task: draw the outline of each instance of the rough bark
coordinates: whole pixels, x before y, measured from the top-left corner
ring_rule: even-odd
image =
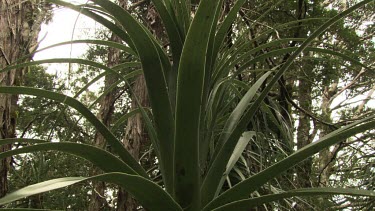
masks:
[[[123,143],[132,156],[137,160],[139,160],[140,154],[143,147],[149,144],[148,137],[143,123],[141,114],[136,114],[127,120],[126,134],[123,140]],[[139,107],[138,106],[134,99],[138,99],[140,105],[145,107],[149,106],[147,90],[144,77],[140,76],[136,78],[134,83],[132,87],[133,92],[131,98],[132,98],[131,109],[135,109]],[[146,14],[147,23],[151,29],[154,35],[162,42],[165,38],[164,30],[159,16],[158,15],[156,10],[152,4],[149,4],[148,7],[147,16]],[[117,207],[117,211],[132,211],[136,210],[139,206],[135,199],[124,190],[121,187],[118,192]]]
[[[38,4],[38,5],[33,1],[9,0],[0,0],[0,69],[16,62],[23,62],[31,59],[31,56],[24,57],[22,60],[21,57],[29,54],[35,50],[37,46],[37,40],[41,25],[45,18],[48,11],[46,5]],[[13,95],[8,95],[0,94],[0,139],[16,137],[17,101],[19,96]],[[12,71],[0,73],[0,86],[11,86],[20,85],[22,81],[23,70],[10,70]],[[0,197],[4,196],[8,190],[8,184],[7,177],[11,162],[11,157],[0,160]],[[11,149],[11,145],[0,146],[0,153]]]
[[[311,78],[313,77],[312,72],[312,67],[307,61],[300,70],[299,77],[299,83],[297,91],[298,93],[297,99],[300,107],[306,111],[311,111],[312,107],[312,85]],[[310,133],[311,128],[310,117],[304,112],[300,110],[298,114],[297,140],[297,148],[298,150],[302,148],[311,143],[313,138]],[[311,179],[312,165],[312,157],[303,162],[298,166],[296,170],[297,177],[297,182],[300,188],[305,188],[312,187]]]
[[[100,104],[100,110],[99,108],[98,118],[109,128],[111,121],[114,111],[114,106],[116,99],[117,89],[115,88],[104,96]],[[89,208],[90,211],[98,211],[102,210],[107,206],[107,202],[105,198],[105,192],[106,184],[103,182],[93,182],[93,187],[92,194],[90,199]],[[120,63],[120,50],[113,48],[109,48],[108,55],[108,60],[107,64],[110,68]],[[94,140],[94,145],[100,148],[105,148],[106,144],[104,137],[98,132],[96,132]],[[110,74],[105,76],[105,90],[109,88],[118,80],[116,75]],[[93,175],[102,173],[100,169],[94,167],[91,173]],[[112,34],[111,41],[120,42],[120,39],[116,36]]]
[[[307,145],[311,143],[310,130],[311,129],[310,118],[305,113],[300,111],[299,114],[299,122],[297,130],[297,149],[300,149]],[[299,93],[298,99],[300,106],[306,110],[311,110],[311,83],[304,80],[300,80]],[[300,168],[297,169],[297,175],[299,182],[300,187],[311,187],[310,177],[311,171],[312,160],[308,159],[299,166]]]
[[[308,64],[303,66],[304,68],[300,70],[300,77],[297,94],[298,94],[297,98],[300,107],[306,111],[310,111],[312,106],[312,93],[311,72],[312,67]],[[311,128],[310,118],[304,111],[299,111],[298,115],[297,140],[297,148],[298,150],[311,143],[313,138],[310,132]],[[308,158],[297,166],[296,171],[296,180],[295,184],[301,188],[307,188],[312,187],[311,177],[312,169],[312,158]],[[295,208],[298,210],[308,210],[309,206],[304,203],[298,203]]]
[[[333,164],[332,159],[334,159],[334,153],[337,149],[338,145],[336,145],[334,151],[330,151],[329,147],[323,150],[319,153],[319,170],[320,174],[318,180],[319,186],[328,186],[329,184],[329,179],[332,169]],[[327,122],[331,122],[331,114],[330,105],[332,101],[331,99],[335,94],[337,91],[337,83],[333,83],[330,87],[326,86],[323,93],[321,109],[322,109],[322,115],[321,119],[322,119]],[[320,129],[320,138],[326,135],[330,132],[331,129],[326,125],[322,125]]]
[[[123,143],[132,156],[137,160],[139,160],[140,153],[143,146],[148,144],[148,136],[145,130],[143,123],[141,114],[136,114],[127,120],[126,134],[123,140]],[[137,78],[132,87],[133,93],[134,91],[132,98],[131,109],[135,109],[139,107],[138,106],[134,99],[137,98],[141,105],[145,107],[149,105],[147,91],[143,75],[138,77]],[[138,204],[126,191],[120,188],[118,192],[118,198],[117,211],[130,211],[137,210]]]
[[[114,111],[114,104],[116,99],[116,95],[118,91],[116,88],[107,94],[102,100],[98,118],[108,127],[110,125],[112,116]],[[105,198],[105,194],[106,184],[103,182],[93,182],[93,192],[90,200],[89,209],[95,211],[104,210],[102,209],[108,205]],[[114,48],[109,48],[108,55],[108,66],[111,67],[116,65],[120,63],[120,57],[121,55],[119,50]],[[100,133],[96,133],[95,138],[94,144],[101,148],[105,148],[105,141],[103,137]],[[107,89],[117,80],[116,76],[111,74],[105,77],[105,89]],[[119,0],[118,3],[122,8],[127,8],[127,1],[123,0]],[[117,35],[111,34],[111,41],[117,42],[121,42],[121,39],[116,36]],[[98,168],[94,168],[92,174],[98,174],[102,172]]]

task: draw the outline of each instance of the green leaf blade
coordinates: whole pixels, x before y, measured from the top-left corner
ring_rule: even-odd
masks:
[[[211,12],[217,10],[222,1],[216,4],[209,0],[202,0],[199,6],[195,17],[189,29],[182,53],[178,75],[176,113],[176,123],[175,146],[174,156],[175,162],[175,177],[174,181],[175,187],[175,193],[177,200],[184,208],[189,207],[189,210],[199,210],[200,204],[200,180],[199,157],[199,131],[200,127],[201,107],[204,85],[206,58],[206,54],[208,46],[209,40],[214,20],[215,13]]]
[[[246,211],[256,206],[257,206],[279,200],[296,196],[298,197],[309,196],[335,195],[341,195],[362,196],[375,197],[375,192],[373,191],[365,190],[337,188],[312,188],[308,189],[300,189],[284,192],[286,193],[275,194],[257,197],[258,198],[247,199],[233,202],[213,210],[216,211],[229,211],[233,210],[240,211]]]
[[[71,154],[85,159],[92,163],[97,167],[106,172],[121,172],[129,174],[137,174],[134,170],[121,160],[119,158],[108,152],[99,148],[89,145],[76,143],[64,142],[57,142],[55,143],[43,143],[31,146],[27,146],[20,148],[12,150],[7,151],[0,153],[0,159],[8,157],[19,154],[27,153],[31,153],[39,151],[44,151],[51,150],[63,152]],[[23,141],[29,142],[31,140],[17,139],[12,140],[13,143]]]
[[[159,211],[165,210],[178,211],[182,211],[179,205],[174,201],[170,195],[166,193],[163,189],[156,184],[142,177],[121,173],[109,173],[91,177],[67,177],[50,180],[25,187],[7,195],[0,199],[0,206],[22,198],[41,193],[61,188],[82,182],[95,180],[96,181],[102,181],[116,184],[122,187],[136,198],[146,209]]]
[[[369,120],[368,119],[358,121],[353,124],[337,130],[325,136],[318,141],[314,142],[295,152],[281,161],[273,165],[253,176],[241,182],[232,188],[222,194],[216,198],[210,203],[206,206],[204,210],[210,210],[230,202],[247,198],[250,193],[251,193],[263,185],[271,179],[275,177],[311,156],[325,148],[337,143],[356,134],[375,128],[375,120]]]
[[[148,176],[145,171],[135,159],[131,155],[124,147],[120,141],[113,135],[103,123],[99,121],[93,113],[81,103],[75,99],[71,97],[61,94],[49,91],[27,87],[0,87],[0,93],[17,94],[23,94],[30,95],[47,98],[53,100],[66,104],[75,109],[82,115],[92,124],[93,124],[98,131],[102,134],[105,139],[113,148],[124,162],[128,164],[131,168],[139,174],[147,178]]]
[[[99,5],[112,14],[116,19],[125,29],[132,39],[141,61],[151,105],[154,117],[161,155],[160,160],[164,183],[169,192],[173,192],[173,134],[174,128],[172,110],[168,91],[168,87],[165,76],[169,72],[171,71],[168,66],[169,62],[167,57],[161,48],[156,42],[149,32],[134,18],[128,12],[111,1],[103,0],[94,0],[93,2]]]

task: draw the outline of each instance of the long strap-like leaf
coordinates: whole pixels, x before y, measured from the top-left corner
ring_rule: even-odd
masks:
[[[106,18],[96,14],[83,6],[78,6],[64,1],[56,0],[47,0],[47,2],[50,2],[58,5],[67,7],[91,18],[96,21],[100,23],[104,26],[111,30],[111,32],[115,34],[127,43],[134,52],[135,50],[134,45],[128,34],[122,29],[118,26]]]
[[[127,32],[132,39],[141,61],[154,118],[159,142],[158,144],[161,156],[159,161],[164,182],[168,191],[172,193],[173,185],[173,132],[174,130],[172,110],[168,92],[168,86],[165,76],[170,70],[168,66],[169,61],[167,57],[150,33],[128,12],[111,1],[105,0],[94,0],[93,2],[99,5],[114,17],[122,26]]]
[[[230,203],[221,207],[213,210],[216,211],[234,211],[232,210],[241,211],[246,211],[256,206],[257,206],[279,200],[296,196],[300,197],[305,196],[309,196],[332,195],[345,195],[360,196],[375,197],[375,192],[368,190],[361,190],[349,188],[346,189],[342,188],[312,188],[308,189],[300,189],[289,191],[282,193],[263,196],[255,198],[236,201]]]
[[[40,143],[46,143],[46,141],[45,140],[37,139],[21,138],[8,138],[6,139],[0,139],[0,147],[1,145],[12,144],[19,143],[19,144],[23,143],[24,144],[31,143],[35,144]]]
[[[219,138],[213,157],[213,161],[209,168],[208,172],[203,182],[201,191],[204,204],[212,200],[214,196],[218,189],[222,189],[219,185],[226,166],[239,139],[238,140],[234,140],[230,143],[227,143],[231,135],[236,128],[238,128],[238,125],[242,117],[246,110],[248,110],[251,105],[250,103],[258,91],[258,90],[272,72],[271,71],[266,73],[249,89],[245,95],[238,104],[231,114],[227,120],[222,132]],[[231,146],[231,151],[223,150],[224,146]]]
[[[138,176],[121,173],[109,173],[91,177],[69,177],[54,179],[32,185],[23,188],[11,193],[0,199],[0,206],[22,198],[41,193],[69,186],[80,182],[91,181],[102,181],[116,184],[122,187],[133,196],[145,209],[156,211],[182,211],[179,205],[174,201],[172,197],[156,184],[142,177]]]
[[[229,158],[230,153],[231,153],[236,145],[236,142],[246,128],[247,124],[251,120],[255,113],[261,105],[262,101],[264,100],[268,93],[293,62],[296,57],[317,37],[323,33],[329,27],[341,19],[355,10],[368,3],[372,0],[366,0],[351,7],[345,11],[334,17],[329,20],[308,37],[301,45],[288,59],[285,63],[275,75],[265,88],[260,95],[252,105],[245,113],[235,129],[233,131],[229,131],[230,133],[227,140],[220,151],[218,155],[219,158],[226,158],[219,162],[213,164],[211,168],[217,169],[216,173],[221,174],[224,170],[223,166],[225,166]],[[224,204],[227,199],[223,200],[219,200],[223,194],[209,204],[206,208],[214,208],[212,204]],[[226,192],[230,192],[229,196],[238,194],[237,197],[240,195],[243,197],[250,192],[239,192],[235,194],[232,191],[233,188]],[[210,191],[211,189],[216,187],[212,186],[218,182],[212,182],[212,184],[206,187],[203,187],[202,190]]]
[[[217,33],[216,32],[215,41],[213,47],[213,58],[217,58],[219,51],[219,50],[222,45],[230,27],[233,23],[235,19],[237,16],[238,12],[246,0],[237,0],[233,7],[230,11],[220,27]]]
[[[26,87],[0,87],[0,93],[19,94],[23,94],[36,96],[43,97],[60,102],[66,104],[75,109],[82,115],[92,124],[94,125],[96,129],[100,132],[107,141],[113,148],[113,149],[120,157],[123,161],[127,164],[136,172],[140,175],[147,178],[148,176],[144,169],[140,165],[131,155],[124,147],[120,141],[113,135],[103,123],[98,120],[94,114],[81,103],[75,99],[71,97],[61,94],[49,91],[34,88]]]
[[[301,149],[279,162],[266,169],[255,175],[241,182],[232,188],[225,192],[219,196],[206,206],[204,210],[212,210],[212,209],[233,201],[244,199],[248,197],[250,193],[251,193],[271,179],[286,171],[300,162],[320,151],[325,148],[342,141],[354,135],[365,131],[371,129],[375,129],[375,120],[367,121],[361,120],[343,128],[337,130],[325,136],[318,141],[310,144]],[[374,116],[371,117],[374,119]],[[369,118],[365,119],[368,120]]]
[[[58,142],[56,143],[44,143],[38,144],[31,146],[27,146],[20,148],[0,153],[0,159],[18,154],[29,153],[40,151],[52,150],[64,152],[72,154],[76,156],[81,157],[89,161],[97,167],[106,172],[121,172],[129,174],[138,174],[125,163],[117,157],[110,153],[106,151],[96,147],[90,145],[74,143],[64,142]],[[28,142],[31,140],[17,139],[13,139],[13,143],[18,142]]]
[[[130,48],[123,44],[117,42],[102,40],[97,40],[85,39],[83,40],[75,40],[58,43],[39,49],[36,51],[35,52],[35,53],[39,52],[56,47],[63,46],[63,45],[82,44],[90,44],[101,45],[113,48],[118,49],[131,55],[136,56],[138,55]]]
[[[174,11],[168,11],[169,8],[159,0],[154,0],[151,2],[153,2],[164,24],[164,26],[168,35],[171,47],[173,59],[173,65],[178,65],[180,59],[181,51],[182,53],[183,40],[184,36],[180,33],[179,28],[179,27],[175,21],[177,21],[173,18],[174,16]]]
[[[218,2],[211,0],[202,0],[190,27],[185,42],[181,58],[178,74],[176,113],[175,156],[175,193],[177,201],[185,208],[189,206],[188,210],[200,210],[200,179],[199,156],[199,131],[200,127],[201,107],[204,85],[206,59],[206,55],[210,36],[212,32],[212,28],[216,12],[220,7],[222,0]]]

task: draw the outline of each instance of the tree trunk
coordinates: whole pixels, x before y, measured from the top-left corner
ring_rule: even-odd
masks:
[[[126,132],[123,142],[126,148],[135,159],[139,161],[139,158],[142,146],[148,144],[148,136],[145,130],[142,119],[142,115],[138,113],[128,119],[127,123]],[[143,74],[135,80],[133,87],[132,85],[133,94],[132,98],[131,109],[139,108],[134,99],[137,98],[141,105],[145,107],[149,105],[147,91]],[[137,210],[138,204],[126,191],[120,188],[118,194],[118,202],[117,211],[130,211]]]
[[[149,145],[148,136],[143,124],[142,118],[142,114],[136,114],[127,120],[126,134],[123,140],[123,142],[126,148],[135,159],[139,160],[141,149],[142,151],[143,146]],[[135,101],[137,98],[141,106],[145,107],[149,106],[148,96],[144,76],[141,76],[137,77],[132,87],[133,92],[131,98],[132,98],[131,109],[139,108]],[[157,38],[163,42],[165,38],[164,30],[159,16],[158,15],[156,10],[152,4],[148,4],[148,11],[146,16],[147,22],[153,33]],[[118,192],[118,196],[117,211],[135,211],[139,206],[137,202],[124,190],[121,187]]]
[[[112,117],[114,112],[114,104],[116,100],[117,90],[115,87],[114,89],[107,93],[101,101],[98,115],[98,119],[102,121],[105,126],[109,127],[111,122]],[[93,184],[93,188],[89,206],[89,211],[98,211],[103,210],[103,208],[107,206],[107,202],[105,198],[105,193],[106,183],[99,181],[94,181]],[[120,50],[113,48],[109,48],[108,55],[108,60],[107,64],[110,68],[120,63]],[[94,141],[94,145],[100,148],[106,148],[106,143],[104,137],[98,132],[96,132]],[[105,76],[105,90],[111,87],[118,79],[116,75],[110,74]],[[94,175],[102,173],[100,169],[94,167],[92,173],[90,174]],[[111,41],[120,42],[120,40],[114,33],[111,37]]]
[[[298,88],[298,94],[297,98],[299,103],[299,106],[306,111],[311,111],[312,99],[312,84],[310,79],[312,74],[311,73],[312,67],[307,62],[303,70],[300,70],[300,78]],[[310,132],[311,128],[310,120],[311,121],[310,117],[303,111],[299,111],[298,115],[297,140],[297,148],[298,150],[304,147],[312,142],[313,138]],[[312,158],[308,158],[297,166],[295,170],[296,172],[296,180],[295,184],[300,188],[307,188],[312,187],[311,177],[313,160]],[[299,202],[296,206],[296,210],[308,210],[309,206],[304,203]]]
[[[319,152],[319,172],[320,172],[318,180],[319,186],[328,186],[329,184],[329,179],[331,172],[332,167],[333,165],[334,153],[337,149],[338,145],[336,145],[334,150],[331,152],[329,148],[326,148]],[[337,83],[333,83],[330,87],[326,86],[323,93],[321,109],[322,109],[322,118],[320,118],[326,122],[331,122],[331,113],[330,106],[332,101],[331,99],[335,94],[337,91]],[[330,132],[331,129],[326,125],[322,125],[320,129],[320,138],[324,137],[326,135]]]
[[[37,48],[37,40],[41,25],[45,19],[47,12],[47,6],[40,3],[36,4],[32,1],[10,0],[1,0],[0,7],[0,69],[16,62],[23,62],[31,59],[31,55],[21,60],[21,57],[31,53]],[[14,95],[8,95],[0,94],[0,139],[11,138],[16,138],[16,133],[17,105],[18,96]],[[13,70],[0,73],[0,86],[16,86],[21,84],[22,80],[23,70]],[[8,184],[7,177],[11,162],[11,157],[0,160],[0,197],[4,196],[8,190]],[[11,145],[0,146],[0,153],[11,149]]]
[[[303,65],[303,69],[301,69],[299,74],[300,76],[298,88],[298,98],[299,106],[306,111],[311,111],[312,99],[312,82],[311,84],[312,70],[313,66],[310,65],[308,61]],[[302,148],[311,143],[313,138],[310,133],[311,127],[310,121],[311,121],[310,117],[303,111],[299,111],[298,117],[297,138],[297,148],[298,150]],[[297,178],[296,176],[297,181],[296,181],[300,188],[305,188],[312,187],[311,179],[312,163],[312,159],[310,158],[298,165],[296,170]]]
[[[299,112],[299,116],[298,120],[299,120],[297,131],[297,148],[298,150],[311,143],[310,131],[311,127],[310,122],[310,118],[303,112]],[[312,164],[312,160],[308,159],[299,165],[297,172],[297,176],[300,187],[311,187],[310,177]],[[299,91],[299,102],[301,107],[308,111],[311,109],[311,83],[304,80],[300,80]]]

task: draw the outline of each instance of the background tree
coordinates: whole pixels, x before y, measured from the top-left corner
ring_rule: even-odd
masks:
[[[31,59],[31,56],[23,57],[26,55],[30,55],[37,47],[37,40],[41,25],[46,19],[48,13],[48,9],[44,3],[36,3],[32,1],[26,1],[12,0],[10,1],[2,0],[0,6],[0,39],[0,67],[4,68],[9,65],[19,61],[23,62]],[[12,95],[0,94],[0,139],[11,138],[16,138],[16,125],[18,110],[17,106],[18,96],[16,95]],[[24,71],[20,71],[12,70],[13,71],[0,73],[0,84],[9,86],[20,85],[22,84],[22,76]],[[7,177],[10,166],[11,158],[7,158],[0,161],[0,197],[4,196],[8,190],[8,184]],[[10,144],[0,146],[0,153],[12,149]]]
[[[66,107],[51,100],[31,97],[27,96],[21,96],[18,107],[19,117],[17,121],[17,133],[19,138],[25,138],[44,139],[54,141],[66,141],[69,139],[77,142],[86,143],[93,138],[93,134],[88,134],[84,124],[77,124],[76,112]],[[9,172],[9,190],[10,192],[31,184],[39,182],[51,177],[58,177],[72,175],[89,175],[89,164],[75,157],[66,156],[66,154],[53,152],[48,152],[44,153],[39,153],[23,155],[17,155],[12,158],[12,167]],[[58,209],[62,207],[73,209],[87,209],[87,192],[90,190],[89,185],[72,187],[65,190],[41,194],[27,198],[12,204],[13,207],[22,208],[39,208]],[[36,66],[29,69],[23,76],[23,86],[36,87],[52,91],[62,92],[66,90],[65,81],[58,80],[57,76],[46,73],[44,67]],[[25,144],[15,144],[12,149],[19,149],[26,146]],[[45,122],[50,122],[50,124],[45,124]]]

